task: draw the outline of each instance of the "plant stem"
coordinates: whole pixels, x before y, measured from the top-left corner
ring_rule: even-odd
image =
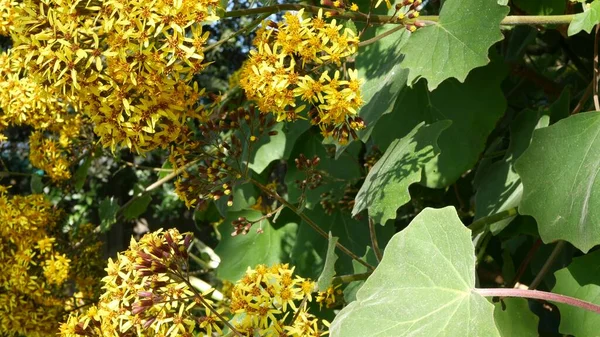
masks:
[[[472,235],[478,234],[486,229],[490,225],[500,221],[517,215],[518,213],[516,207],[504,211],[481,218],[475,221],[467,227],[472,231]]]
[[[271,190],[257,181],[250,178],[249,181],[253,183],[257,187],[265,193],[276,200],[280,203],[284,205],[299,216],[303,220],[320,235],[328,241],[329,235],[324,231],[313,221],[307,215],[302,212],[296,207],[280,196],[275,192]],[[341,251],[359,263],[366,267],[371,271],[375,270],[375,268],[345,247],[341,243],[337,242],[336,247]]]
[[[507,288],[477,288],[473,290],[480,295],[486,297],[512,297],[536,299],[566,304],[580,308],[600,314],[600,306],[592,303],[575,298],[559,294],[536,290],[517,289]]]
[[[331,8],[299,4],[279,4],[277,5],[267,6],[256,8],[229,11],[224,14],[222,18],[230,18],[260,14],[272,14],[284,11],[297,11],[302,9],[306,12],[313,13],[318,13],[319,9],[325,12],[335,12],[336,10]],[[550,15],[546,16],[539,15],[535,16],[507,16],[501,21],[501,25],[541,25],[564,24],[569,24],[575,15]],[[350,19],[357,22],[368,22],[371,24],[401,24],[401,20],[396,20],[394,16],[382,15],[376,15],[372,14],[368,17],[363,13],[346,11],[342,14],[333,16],[339,18]],[[418,20],[421,21],[438,22],[440,16],[420,16]]]
[[[378,262],[381,262],[382,256],[382,254],[378,244],[375,227],[373,219],[369,216],[368,221],[369,230],[371,241],[372,247],[375,254],[375,256]]]
[[[539,249],[542,243],[542,239],[537,239],[529,251],[524,259],[521,263],[518,269],[516,274],[513,279],[508,286],[508,287],[512,288],[517,284],[524,273],[528,265],[529,265],[535,254]]]
[[[594,106],[596,111],[600,111],[600,100],[598,94],[598,75],[599,71],[598,66],[598,41],[600,38],[600,25],[596,25],[594,40],[594,44],[593,71],[593,98]]]
[[[565,245],[565,241],[562,240],[557,243],[552,252],[537,275],[528,288],[531,289],[535,289],[541,282],[549,271],[552,266],[556,261],[560,252],[561,252]]]
[[[405,28],[405,26],[401,25],[400,25],[389,30],[370,39],[363,41],[358,44],[359,48],[376,42],[381,39],[390,35]]]
[[[575,15],[573,14],[566,15],[549,15],[545,16],[543,15],[521,16],[518,15],[505,17],[501,22],[501,25],[508,25],[512,26],[517,25],[551,25],[566,24],[570,24],[573,19]]]
[[[332,284],[349,283],[354,281],[358,281],[365,280],[373,273],[371,272],[367,272],[365,273],[357,274],[345,275],[337,276],[332,278]]]

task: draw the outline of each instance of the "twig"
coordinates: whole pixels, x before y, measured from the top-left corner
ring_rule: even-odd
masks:
[[[253,179],[249,179],[254,185],[274,199],[288,208],[295,213],[320,235],[327,240],[329,238],[328,234],[324,231],[311,219],[305,214],[274,191],[268,188],[257,181]],[[366,267],[370,270],[375,270],[375,267],[364,261],[360,257],[353,253],[347,248],[337,241],[336,245],[336,249],[337,248],[344,253],[349,256],[356,261]]]
[[[376,42],[379,40],[392,34],[405,28],[403,27],[406,27],[401,25],[393,28],[389,30],[370,39],[363,41],[358,44],[359,48]]]
[[[600,25],[596,24],[596,29],[594,41],[594,53],[593,64],[594,68],[593,75],[593,96],[594,106],[596,111],[600,111],[600,101],[598,95],[598,71],[599,73],[598,64],[598,41],[600,37]]]
[[[583,107],[583,106],[588,99],[592,92],[593,86],[594,81],[592,80],[587,87],[581,98],[574,109],[573,110],[570,114],[573,115],[578,113]]]
[[[191,284],[187,278],[182,275],[178,273],[172,273],[183,281],[194,293],[200,302],[208,309],[213,313],[234,333],[239,337],[245,337],[241,333],[234,328],[225,318],[205,300],[203,295],[199,293],[197,289]]]
[[[371,240],[371,244],[376,258],[379,264],[380,261],[381,263],[382,258],[382,254],[378,244],[374,222],[374,220],[370,217],[369,216],[368,221],[369,231]]]
[[[540,271],[536,276],[528,288],[531,289],[535,289],[541,282],[549,271],[553,264],[555,263],[558,256],[566,244],[565,241],[559,241],[554,248],[551,254],[546,261]]]
[[[367,272],[365,273],[357,274],[345,275],[337,276],[333,277],[332,282],[332,284],[351,283],[349,282],[365,280],[373,273],[371,272]]]
[[[480,295],[486,297],[512,297],[536,299],[547,301],[562,303],[600,314],[600,306],[592,303],[568,296],[543,291],[522,289],[504,288],[483,288],[479,289],[477,288],[473,290]]]
[[[528,265],[529,265],[535,254],[539,249],[541,247],[542,241],[541,239],[537,239],[527,254],[524,260],[520,264],[516,274],[513,279],[508,286],[508,287],[513,288],[517,283],[520,279],[524,273]]]
[[[472,231],[472,235],[478,234],[486,229],[490,225],[500,221],[514,216],[518,214],[516,206],[507,210],[484,217],[479,219],[475,221],[467,227]]]

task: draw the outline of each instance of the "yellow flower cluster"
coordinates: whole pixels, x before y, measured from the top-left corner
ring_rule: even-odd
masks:
[[[362,81],[358,78],[356,69],[349,69],[342,73],[338,70],[345,61],[356,52],[359,39],[352,30],[337,24],[335,19],[327,23],[320,10],[316,18],[304,18],[303,9],[296,13],[286,13],[281,23],[268,22],[259,29],[253,43],[257,49],[251,51],[249,59],[243,65],[240,77],[240,85],[244,90],[248,99],[256,101],[260,110],[265,113],[270,112],[276,115],[278,121],[295,119],[297,113],[308,110],[308,114],[313,124],[318,125],[325,136],[332,136],[342,143],[346,143],[350,136],[355,136],[355,131],[364,128],[364,122],[357,115],[357,109],[363,104],[360,88]],[[298,97],[302,103],[297,105]]]
[[[20,335],[38,337],[55,335],[60,321],[65,313],[65,306],[72,300],[68,294],[72,286],[67,281],[74,278],[79,271],[71,269],[71,258],[64,252],[67,248],[57,243],[58,222],[62,216],[43,195],[9,196],[6,187],[0,185],[0,313],[0,330],[3,335],[12,336]],[[85,272],[83,277],[90,277]]]
[[[315,287],[315,282],[293,275],[293,269],[286,264],[276,264],[270,267],[259,265],[254,269],[249,268],[244,277],[233,286],[230,309],[234,316],[232,320],[233,326],[245,336],[263,336],[316,337],[325,335],[329,332],[322,330],[322,325],[328,326],[328,322],[320,320],[306,310],[306,303],[312,301],[312,293]]]
[[[107,271],[108,275],[102,279],[104,291],[97,306],[91,306],[84,312],[72,313],[66,322],[61,325],[60,336],[68,337],[75,336],[172,336],[184,336],[191,337],[196,326],[208,331],[215,329],[216,324],[200,324],[192,312],[200,310],[208,313],[210,302],[206,299],[200,302],[199,297],[204,298],[206,294],[199,294],[192,290],[185,281],[184,273],[188,270],[187,261],[187,249],[191,241],[191,235],[182,235],[175,228],[164,232],[159,231],[147,234],[138,242],[132,239],[129,249],[123,253],[118,255],[115,261],[109,259]],[[203,322],[210,321],[203,318]]]
[[[15,18],[13,7],[17,3],[13,0],[0,0],[0,34],[5,36],[9,34],[9,30],[13,27]]]
[[[36,120],[57,121],[68,110],[85,115],[104,146],[114,149],[118,146],[128,147],[139,153],[166,146],[185,132],[185,122],[188,117],[196,118],[203,107],[197,103],[204,92],[198,86],[189,84],[194,75],[205,68],[203,48],[209,34],[202,31],[202,23],[217,19],[216,12],[219,0],[158,0],[150,2],[142,0],[113,0],[99,1],[77,0],[26,0],[17,3],[1,0],[0,4],[10,4],[0,10],[2,26],[0,33],[8,32],[13,42],[11,52],[0,61],[0,72],[9,64],[10,76],[0,74],[0,89],[6,97],[0,97],[0,106],[5,116],[0,115],[0,125],[18,121],[41,127],[42,123]]]

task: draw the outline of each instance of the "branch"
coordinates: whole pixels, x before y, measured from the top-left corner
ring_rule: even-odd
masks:
[[[543,291],[522,289],[502,288],[487,288],[479,289],[477,288],[473,290],[480,295],[486,297],[513,297],[535,299],[566,304],[572,306],[600,314],[600,306],[592,303],[568,296]]]
[[[337,276],[333,277],[332,282],[332,284],[351,283],[349,282],[366,280],[372,273],[373,272],[368,272],[364,273],[358,274],[345,275]]]
[[[368,224],[372,247],[375,254],[375,256],[378,262],[381,262],[382,258],[382,254],[378,244],[374,222],[374,220],[370,217],[368,217]]]
[[[550,255],[537,275],[528,288],[531,289],[535,289],[541,282],[549,271],[552,266],[555,262],[566,243],[561,240],[556,245]]]
[[[481,218],[473,222],[471,225],[467,226],[472,232],[472,235],[478,234],[486,229],[490,225],[505,219],[518,215],[517,208],[515,207],[504,211]]]
[[[298,4],[277,4],[279,5],[266,6],[257,8],[227,11],[222,18],[232,18],[250,15],[263,14],[272,14],[284,11],[297,11],[302,9],[306,12],[313,13],[318,13],[319,9],[325,12],[340,12],[338,10],[326,7]],[[571,14],[570,15],[528,16],[507,16],[502,20],[501,25],[509,26],[520,25],[546,25],[569,24],[575,15]],[[403,24],[402,20],[398,20],[393,16],[372,14],[368,17],[364,13],[345,11],[339,15],[333,15],[337,18],[351,19],[356,22],[368,22],[372,24]],[[420,16],[418,21],[435,22],[439,22],[439,16]]]

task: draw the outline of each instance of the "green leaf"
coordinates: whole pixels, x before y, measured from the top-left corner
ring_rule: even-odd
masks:
[[[437,142],[441,132],[452,124],[448,121],[441,121],[431,125],[418,124],[407,136],[392,142],[386,151],[369,172],[355,199],[355,204],[351,214],[355,216],[366,208],[375,222],[383,225],[389,219],[395,218],[397,209],[411,199],[408,189],[410,185],[421,180],[423,167],[439,153]]]
[[[515,119],[511,125],[511,138],[509,147],[502,159],[492,164],[481,177],[477,187],[477,192],[475,196],[475,220],[496,213],[518,206],[521,200],[523,188],[520,178],[514,169],[514,162],[518,159],[525,149],[529,146],[534,129],[548,126],[549,122],[549,117],[537,112],[529,110],[523,110]],[[490,226],[490,230],[495,234],[504,229],[514,218],[514,217],[494,223]]]
[[[494,306],[483,297],[473,291],[475,284],[475,256],[470,232],[460,221],[453,206],[440,209],[427,208],[417,215],[407,228],[393,237],[387,247],[380,264],[358,292],[356,301],[351,303],[338,314],[331,324],[330,331],[332,337],[377,336],[484,336],[489,337],[500,336],[493,319]]]
[[[237,212],[242,210],[247,209],[256,204],[257,197],[257,193],[256,189],[253,184],[247,183],[241,183],[243,184],[234,187],[232,192],[233,198],[233,206],[227,206],[228,198],[227,196],[221,197],[217,202],[216,200],[215,205],[221,216],[226,217],[228,212]]]
[[[600,251],[597,251],[578,258],[573,259],[573,261],[568,267],[555,272],[556,284],[551,292],[578,298],[595,304],[600,305]],[[600,315],[572,306],[564,304],[556,303],[560,311],[561,317],[559,331],[563,334],[579,336],[597,336],[600,329]]]
[[[600,202],[597,175],[600,170],[600,114],[595,111],[574,115],[551,126],[534,131],[532,143],[517,161],[515,167],[522,180],[524,188],[522,201],[519,207],[519,213],[533,216],[537,221],[540,235],[544,242],[551,242],[557,240],[566,240],[582,251],[586,252],[600,242],[600,227],[596,225],[600,219],[600,208],[596,207]]]
[[[297,138],[309,128],[310,124],[306,121],[299,120],[292,123],[276,123],[271,130],[277,131],[277,134],[272,136],[266,135],[260,138],[252,147],[255,151],[249,163],[249,167],[259,175],[272,161],[288,158],[291,152]]]
[[[297,227],[294,223],[287,224],[276,230],[266,218],[252,225],[248,233],[235,236],[230,236],[233,231],[232,221],[240,217],[244,217],[250,221],[258,220],[262,215],[260,212],[252,210],[246,210],[238,212],[229,212],[225,220],[218,226],[218,230],[221,235],[221,240],[214,250],[221,259],[221,263],[217,269],[217,274],[220,279],[236,282],[241,278],[246,271],[248,267],[253,268],[259,264],[271,265],[275,263],[281,262],[284,257],[282,245],[284,237],[290,232],[294,232]],[[258,228],[262,229],[262,233],[257,232]]]
[[[365,281],[355,281],[351,282],[345,287],[344,292],[344,298],[347,303],[352,302],[356,300],[356,294],[360,288],[364,285]],[[376,266],[378,262],[374,253],[371,247],[367,247],[367,250],[364,256],[362,256],[362,259],[371,265]],[[363,265],[354,260],[352,262],[354,269],[353,274],[360,274],[365,273],[368,271],[366,266]]]
[[[518,8],[524,11],[528,14],[537,15],[559,15],[564,13],[566,8],[566,1],[562,0],[513,0],[513,4]]]
[[[494,318],[497,327],[502,337],[512,337],[516,336],[523,337],[538,337],[538,326],[539,318],[530,310],[526,299],[518,298],[505,298],[501,300],[503,302],[504,306],[500,302],[495,303]]]
[[[452,125],[443,131],[438,141],[441,154],[426,165],[424,185],[434,188],[442,188],[453,183],[465,172],[473,167],[484,150],[487,138],[506,109],[506,101],[500,85],[506,74],[505,66],[499,62],[494,62],[486,67],[475,69],[463,84],[455,80],[449,80],[432,92],[427,91],[424,82],[419,82],[410,90],[403,92],[396,103],[393,113],[383,116],[373,132],[373,140],[383,150],[394,139],[403,137],[413,128],[421,122],[431,124],[443,120],[452,120]]]
[[[112,197],[106,197],[100,204],[98,209],[98,213],[100,221],[100,228],[101,232],[107,232],[116,221],[116,216],[119,209],[119,206],[116,200]]]
[[[82,189],[88,174],[88,171],[91,165],[93,157],[92,155],[87,155],[82,165],[78,168],[73,176],[73,180],[74,188],[77,192],[78,191]]]
[[[162,179],[171,173],[172,171],[161,170],[158,174],[158,179]],[[168,158],[167,161],[166,159],[161,167],[163,169],[172,169],[172,165]]]
[[[410,34],[404,30],[361,48],[356,56],[356,64],[359,78],[366,79],[361,88],[362,97],[365,103],[359,111],[359,116],[366,122],[366,128],[358,133],[361,140],[366,141],[369,137],[373,128],[378,121],[380,117],[392,111],[398,95],[406,86],[409,71],[401,68],[403,57],[399,51],[406,43]],[[376,29],[376,35],[384,33],[391,28],[386,26]]]
[[[323,231],[332,233],[332,235],[339,238],[339,242],[355,254],[361,256],[371,244],[367,220],[366,216],[359,219],[351,217],[348,210],[335,209],[330,213],[326,213],[320,205],[311,210],[305,210],[304,214],[318,225]],[[302,222],[299,227],[295,245],[292,252],[292,261],[296,268],[296,273],[304,277],[316,279],[324,268],[328,242],[306,223]],[[353,273],[353,260],[345,254],[339,254],[336,264],[336,272],[340,275]],[[376,226],[376,233],[380,248],[383,249],[395,231],[394,226]]]
[[[335,276],[335,263],[338,258],[335,252],[337,241],[338,243],[338,238],[332,236],[330,231],[329,236],[328,245],[324,267],[322,272],[317,281],[317,285],[318,291],[325,291],[331,285],[333,277]]]
[[[441,10],[439,22],[419,29],[410,38],[402,50],[406,57],[402,63],[401,67],[409,69],[408,83],[414,84],[421,78],[427,79],[429,90],[433,90],[446,79],[453,77],[462,83],[472,69],[486,65],[489,61],[488,50],[494,43],[501,40],[503,36],[500,30],[500,22],[508,12],[508,8],[491,1],[471,0],[447,0]]]
[[[31,177],[30,183],[30,187],[33,194],[42,194],[43,192],[44,185],[42,181],[42,177],[40,175],[34,174]]]
[[[323,177],[322,184],[314,189],[306,189],[304,195],[304,206],[312,210],[322,199],[322,193],[328,193],[335,197],[343,195],[345,186],[344,181],[352,181],[358,179],[361,174],[361,169],[356,159],[361,148],[360,142],[354,142],[349,145],[347,149],[339,158],[335,159],[333,154],[335,150],[332,145],[324,145],[320,140],[321,136],[315,132],[309,131],[302,135],[297,141],[288,161],[287,171],[285,177],[285,183],[287,187],[288,196],[288,200],[295,202],[299,200],[302,195],[302,191],[296,182],[306,179],[306,173],[297,169],[294,161],[302,153],[306,158],[311,159],[315,156],[320,157],[320,161],[316,169],[327,173]]]
[[[147,208],[152,200],[151,194],[145,194],[135,199],[128,205],[123,209],[123,216],[128,220],[135,219],[145,212]]]
[[[590,34],[596,24],[600,23],[600,1],[596,0],[589,4],[582,3],[583,9],[584,11],[575,15],[568,28],[568,37],[576,34],[583,30]]]

